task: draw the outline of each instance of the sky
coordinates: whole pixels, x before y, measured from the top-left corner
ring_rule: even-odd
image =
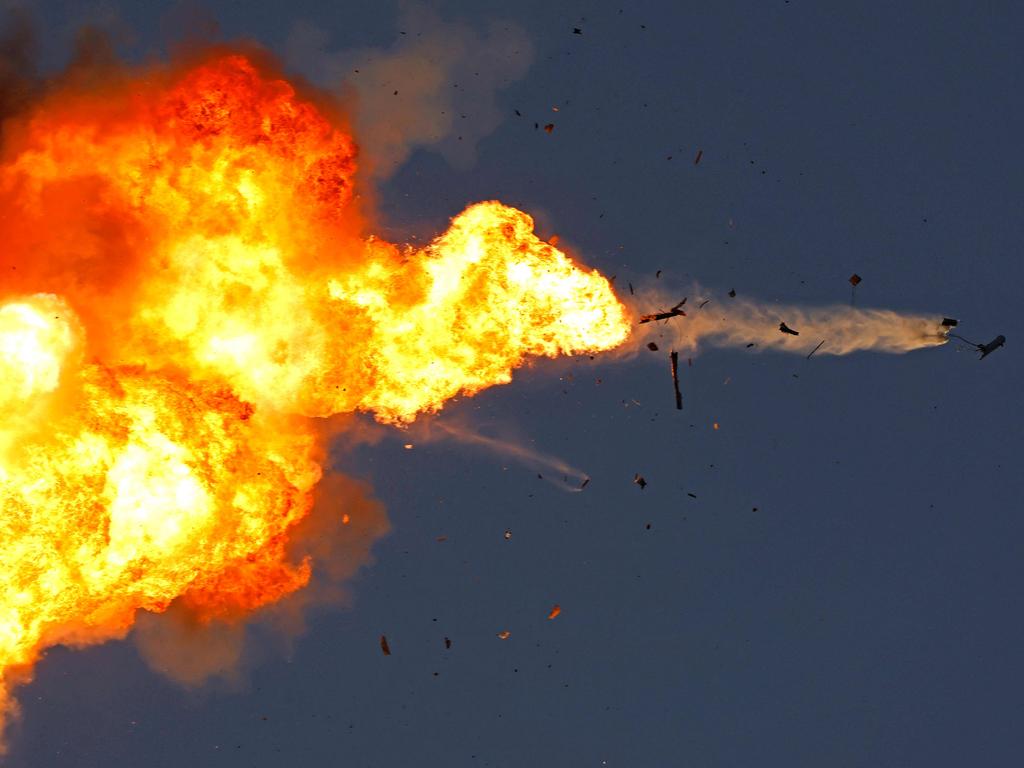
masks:
[[[394,429],[372,443],[336,446],[334,465],[367,482],[386,508],[391,530],[373,546],[373,562],[350,581],[348,604],[315,612],[305,632],[284,644],[253,629],[251,660],[236,680],[186,688],[150,670],[131,640],[82,649],[52,648],[18,696],[23,710],[4,764],[12,766],[631,766],[944,766],[1008,764],[1019,752],[1024,631],[1019,592],[1024,550],[1020,357],[1024,178],[1021,11],[1016,5],[765,2],[663,3],[442,2],[433,6],[297,1],[182,5],[40,2],[31,4],[45,70],[59,69],[83,23],[100,25],[132,62],[165,55],[182,31],[258,42],[280,56],[287,69],[324,87],[341,88],[353,61],[403,61],[425,45],[439,63],[436,83],[405,66],[411,99],[399,110],[376,92],[391,85],[380,63],[355,115],[375,165],[380,233],[401,241],[427,241],[468,203],[495,198],[525,210],[585,263],[627,285],[728,302],[727,293],[779,304],[850,304],[850,273],[862,275],[856,305],[959,317],[964,337],[985,341],[1002,332],[1008,345],[982,362],[960,342],[907,354],[787,355],[744,349],[704,349],[681,365],[684,410],[676,412],[664,352],[538,363],[518,372],[513,383],[452,404],[444,413],[459,424],[561,459],[592,477],[583,492],[567,493],[547,469],[452,440],[402,448],[410,437]],[[468,117],[445,123],[440,108]]]

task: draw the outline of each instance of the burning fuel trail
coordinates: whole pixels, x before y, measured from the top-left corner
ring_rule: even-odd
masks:
[[[5,126],[0,166],[0,275],[0,663],[0,727],[13,710],[11,692],[49,645],[98,642],[126,634],[140,609],[161,613],[175,601],[201,620],[238,618],[294,592],[309,581],[313,562],[288,557],[289,536],[310,511],[323,464],[327,431],[319,417],[363,411],[397,426],[441,408],[446,400],[504,382],[531,356],[592,353],[617,347],[630,335],[629,316],[606,280],[535,236],[530,216],[496,202],[479,203],[454,218],[448,231],[424,248],[399,247],[369,235],[356,176],[356,147],[337,111],[314,94],[301,94],[256,55],[216,52],[182,66],[104,71],[101,77],[68,75]]]

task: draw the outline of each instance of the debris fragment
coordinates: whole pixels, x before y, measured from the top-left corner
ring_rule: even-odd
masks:
[[[380,645],[383,655],[390,656],[391,652],[386,636],[382,634],[380,637]]]
[[[982,345],[978,345],[978,350],[982,353],[979,359],[983,359],[997,349],[1005,344],[1005,338],[1003,335],[999,335],[987,344]]]
[[[659,279],[662,271],[660,269],[656,271],[656,279]]]
[[[687,495],[695,499],[697,498],[696,494],[692,493],[693,492],[688,492]]]
[[[634,289],[630,281],[628,284],[630,292],[631,295],[635,295],[634,293]]]
[[[441,536],[437,536],[435,540],[438,542],[444,542],[448,540],[448,538],[445,534]]]
[[[507,540],[511,540],[512,536],[512,532],[510,529],[506,529],[503,535],[504,539]]]
[[[579,27],[574,27],[573,30],[573,34],[580,35],[582,35],[582,31]]]
[[[794,335],[799,335],[799,332],[792,329],[787,326],[784,322],[780,322],[779,329],[782,333],[787,334]]]
[[[854,273],[849,279],[851,286],[851,306],[853,306],[855,302],[856,290],[857,285],[863,280],[858,274]]]
[[[948,318],[944,317],[942,320],[941,325],[944,327],[956,327],[958,324],[958,320],[952,318]]]
[[[452,646],[452,642],[449,637],[444,637],[444,645],[446,649],[450,649]]]
[[[510,631],[504,630],[496,634],[499,639],[506,640],[510,637]]]
[[[554,123],[549,123],[544,126],[544,130],[548,133],[551,134],[553,131],[555,127]]]
[[[728,291],[728,296],[731,298],[735,298],[737,294],[736,293],[735,289],[730,289],[729,293]]]
[[[637,473],[632,481],[643,489],[647,486],[647,482],[644,477]]]
[[[696,154],[694,161],[694,165],[698,165],[701,160],[703,155],[703,150],[699,149]]]
[[[658,346],[655,342],[650,342],[645,346],[651,351],[658,351],[659,347]]]
[[[699,304],[699,308],[703,308],[706,304],[710,302],[710,299],[708,299]]]
[[[756,346],[756,343],[748,343],[746,346],[748,349],[753,347]]]
[[[686,297],[683,300],[669,310],[660,312],[643,315],[639,321],[639,325],[653,321],[666,320],[676,316],[686,316],[686,313],[680,308],[686,303]]]
[[[414,445],[410,443],[407,443],[402,446],[406,450],[412,450],[414,447]]]
[[[822,340],[807,356],[808,361],[813,355],[814,355],[816,351],[818,351],[825,342],[825,340]]]
[[[682,400],[678,377],[678,352],[674,350],[670,354],[670,364],[674,390],[676,407],[677,410],[682,410]]]
[[[560,614],[561,610],[560,606],[557,604],[555,604],[549,613],[548,617],[549,621],[554,619]]]
[[[348,525],[351,521],[351,520],[350,516],[346,513],[345,512],[342,516],[341,521],[343,525]]]
[[[589,483],[591,478],[590,477],[586,477],[583,481],[580,486],[580,490],[584,489]]]

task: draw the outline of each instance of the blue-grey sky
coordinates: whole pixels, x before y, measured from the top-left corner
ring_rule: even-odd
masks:
[[[1019,594],[1024,561],[1020,340],[1024,196],[1023,15],[1017,4],[743,2],[501,3],[439,2],[432,28],[457,29],[468,50],[444,75],[470,82],[474,64],[490,68],[494,84],[458,98],[476,152],[425,140],[379,179],[380,230],[393,238],[429,238],[468,202],[496,198],[524,209],[619,285],[702,286],[717,301],[729,290],[768,302],[819,304],[850,302],[849,274],[860,273],[857,304],[957,316],[968,339],[1007,335],[1008,346],[981,363],[958,344],[903,355],[789,356],[742,349],[704,351],[680,370],[685,409],[675,412],[666,360],[659,352],[626,362],[541,363],[512,382],[450,407],[459,421],[560,457],[593,477],[585,491],[572,494],[537,479],[535,469],[471,447],[441,443],[403,450],[403,434],[336,454],[340,469],[367,480],[387,508],[393,531],[374,546],[375,562],[351,583],[351,606],[320,611],[287,649],[268,642],[237,685],[184,689],[148,669],[131,641],[79,650],[52,649],[19,695],[24,715],[10,738],[10,766],[737,766],[1004,766],[1019,759],[1024,630]],[[185,7],[110,2],[86,4],[34,2],[44,67],[58,68],[80,23],[98,23],[115,33],[125,55],[137,60],[165,51],[168,38],[204,18],[217,21],[222,39],[253,38],[282,55],[293,70],[327,85],[355,49],[388,48],[419,32],[394,2],[208,2]],[[529,49],[496,62],[486,54],[511,37]]]

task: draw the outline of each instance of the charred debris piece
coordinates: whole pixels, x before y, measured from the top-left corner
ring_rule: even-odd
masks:
[[[796,336],[799,335],[799,331],[794,330],[787,326],[784,322],[780,322],[779,329],[782,333]]]
[[[382,634],[380,637],[380,645],[383,655],[390,656],[391,652],[388,641],[385,635]]]
[[[658,351],[659,347],[658,346],[655,342],[650,342],[645,346],[651,351]]]
[[[981,353],[979,360],[983,359],[997,349],[1005,344],[1005,336],[999,335],[987,344],[978,345],[978,349]]]
[[[860,282],[862,282],[862,278],[858,274],[853,273],[848,280],[851,285],[851,306],[855,305],[856,289]]]
[[[670,354],[670,366],[674,389],[676,409],[681,411],[683,407],[681,394],[678,377],[678,353],[673,350]]]
[[[638,485],[642,490],[647,486],[647,482],[643,476],[638,473],[636,473],[633,480],[633,483]]]
[[[673,317],[680,316],[686,316],[686,313],[680,308],[685,304],[687,299],[684,299],[667,311],[642,315],[638,324],[642,324],[654,321],[667,320]]]
[[[808,361],[824,344],[826,340],[822,340],[807,356]]]

